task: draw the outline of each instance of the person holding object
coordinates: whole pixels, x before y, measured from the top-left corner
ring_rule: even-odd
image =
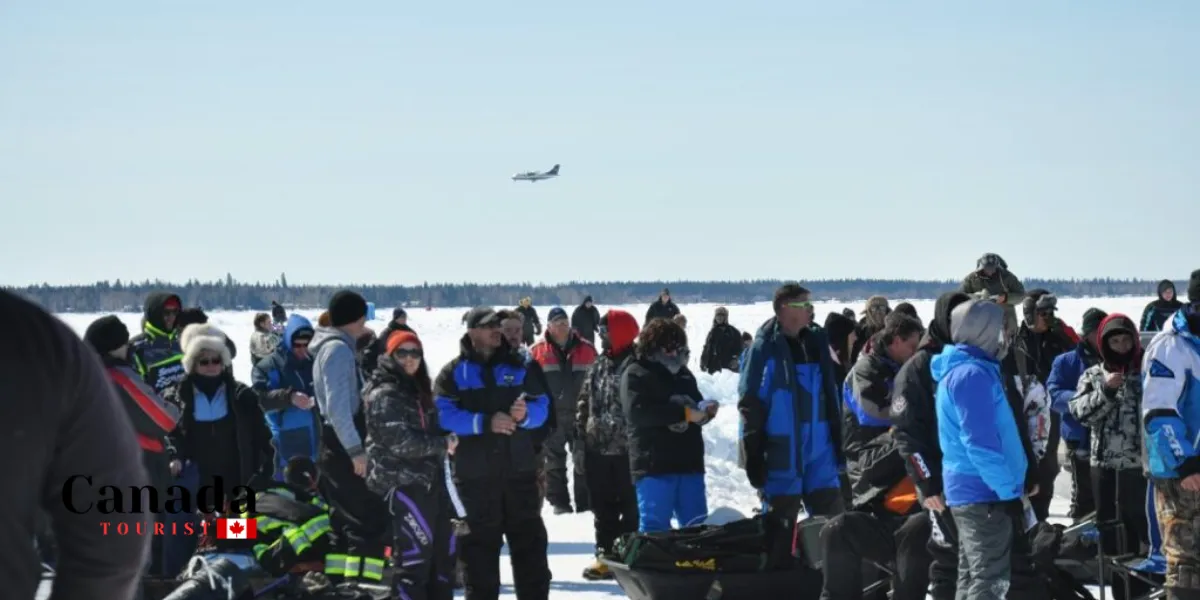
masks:
[[[705,483],[704,442],[700,428],[717,414],[718,404],[701,397],[695,378],[686,366],[688,359],[686,332],[676,323],[666,319],[652,319],[640,333],[634,361],[627,366],[621,379],[620,394],[628,430],[630,469],[636,487],[640,532],[670,531],[672,515],[681,527],[697,524],[708,515]]]
[[[537,478],[537,461],[533,433],[545,422],[549,410],[547,397],[539,378],[530,376],[524,358],[502,336],[500,315],[490,307],[477,307],[466,314],[467,332],[460,341],[459,355],[444,366],[434,382],[434,395],[441,427],[459,436],[454,459],[454,480],[466,510],[468,531],[458,546],[463,565],[466,600],[494,600],[500,596],[500,554],[506,540],[509,548],[517,597],[523,600],[544,600],[549,596],[548,537],[542,517]]]
[[[290,458],[304,455],[315,462],[320,439],[320,421],[314,409],[313,361],[308,349],[315,332],[309,320],[295,313],[288,317],[280,346],[270,355],[255,364],[252,373],[252,384],[259,397],[260,406],[266,417],[276,451],[274,479],[282,482],[284,469]]]
[[[366,422],[360,395],[362,383],[356,357],[356,341],[366,330],[367,304],[363,296],[343,289],[332,296],[327,311],[330,326],[318,325],[308,350],[314,359],[313,374],[315,398],[323,423],[318,465],[322,475],[319,482],[321,495],[329,503],[334,546],[346,554],[327,556],[325,571],[330,580],[349,588],[378,585],[383,580],[384,556],[388,528],[386,507],[379,495],[366,486],[367,456],[363,439],[366,434]]]
[[[368,469],[367,486],[388,504],[392,520],[393,556],[399,558],[392,579],[392,587],[401,597],[410,600],[448,600],[453,597],[453,582],[456,559],[453,520],[455,515],[445,479],[444,461],[457,447],[458,437],[441,429],[420,339],[414,332],[396,329],[388,336],[384,355],[378,358],[376,368],[363,391],[366,415]]]

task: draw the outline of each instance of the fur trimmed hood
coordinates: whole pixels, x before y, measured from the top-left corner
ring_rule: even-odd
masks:
[[[195,363],[201,352],[206,350],[220,355],[223,363],[228,368],[232,362],[231,353],[226,343],[226,335],[214,325],[205,323],[203,324],[193,324],[186,327],[180,337],[180,345],[183,352],[183,366],[186,373],[190,374],[193,370]]]

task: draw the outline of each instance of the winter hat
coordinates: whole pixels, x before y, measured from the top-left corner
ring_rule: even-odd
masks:
[[[1198,269],[1193,271],[1190,275],[1187,291],[1187,295],[1189,303],[1196,304],[1200,304],[1200,269]]]
[[[208,317],[201,307],[193,307],[180,310],[176,320],[176,328],[181,331],[188,325],[195,324],[203,324],[208,322]]]
[[[554,307],[549,311],[548,315],[547,322],[552,322],[560,319],[564,320],[568,319],[568,315],[564,309],[560,307]]]
[[[863,316],[869,313],[872,309],[879,308],[884,310],[890,312],[888,299],[884,296],[880,295],[876,295],[869,298],[862,312]]]
[[[714,316],[723,316],[728,317],[728,310],[725,306],[721,306],[716,308],[714,312]]]
[[[99,354],[105,355],[124,346],[130,339],[129,331],[123,322],[116,315],[108,315],[95,320],[87,327],[84,338]]]
[[[1137,358],[1140,351],[1139,336],[1136,324],[1127,316],[1119,313],[1113,313],[1104,319],[1100,326],[1100,339],[1098,352],[1108,367],[1126,367]],[[1117,334],[1126,334],[1131,336],[1133,340],[1133,348],[1125,354],[1117,354],[1110,349],[1107,344],[1107,339]]]
[[[404,308],[398,307],[393,310],[392,319],[395,320],[401,318],[406,318],[407,314]]]
[[[628,312],[616,309],[610,309],[603,318],[611,348],[613,354],[619,354],[632,346],[639,333],[639,327],[636,319]]]
[[[498,326],[501,320],[499,315],[493,308],[484,306],[479,306],[468,311],[464,316],[464,322],[468,329],[484,328],[494,325]]]
[[[1083,314],[1082,321],[1082,335],[1086,337],[1100,330],[1101,324],[1108,315],[1105,311],[1094,307],[1089,309]]]
[[[335,327],[341,327],[354,323],[367,315],[367,303],[361,295],[349,290],[343,290],[334,294],[329,302],[328,309],[331,325]]]
[[[183,351],[183,365],[186,373],[191,373],[201,352],[208,351],[218,354],[226,367],[231,365],[232,359],[230,351],[226,343],[226,336],[219,328],[210,324],[192,324],[185,328],[180,337],[180,345]]]
[[[399,347],[406,343],[415,343],[420,349],[422,345],[417,335],[411,331],[401,330],[396,330],[387,338],[386,345],[386,353],[390,355]]]

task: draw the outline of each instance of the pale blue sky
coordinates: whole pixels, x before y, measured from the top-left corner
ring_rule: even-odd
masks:
[[[963,276],[983,251],[998,252],[1022,276],[1183,278],[1200,264],[1191,236],[1200,200],[1200,6],[1195,0],[1046,2],[667,1],[551,2],[244,1],[160,2],[19,0],[0,7],[0,284],[83,282],[121,278],[274,280],[281,271],[293,282],[519,281]],[[515,171],[546,168],[561,162],[561,178],[535,184],[508,180]],[[1172,254],[1164,244],[1173,236],[1185,242]]]

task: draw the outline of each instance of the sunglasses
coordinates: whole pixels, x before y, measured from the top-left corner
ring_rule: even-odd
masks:
[[[199,366],[223,366],[223,361],[219,358],[209,358],[198,360],[196,364]]]
[[[292,347],[298,349],[307,348],[310,344],[310,340],[304,339],[306,340],[294,341]]]
[[[177,309],[164,309],[162,312],[163,316],[177,316],[181,312]]]
[[[423,351],[420,349],[405,349],[401,348],[394,351],[393,356],[400,358],[412,358],[419,359],[423,357]]]
[[[796,301],[792,302],[788,302],[783,305],[790,308],[800,308],[807,309],[812,308],[813,304],[809,301]]]

